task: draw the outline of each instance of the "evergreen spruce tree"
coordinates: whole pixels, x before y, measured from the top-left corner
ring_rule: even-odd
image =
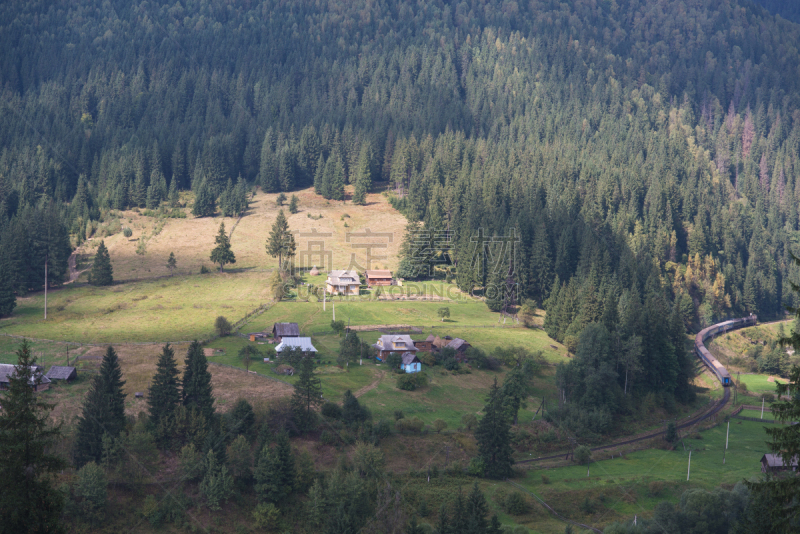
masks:
[[[369,147],[365,144],[361,149],[355,173],[354,184],[354,194],[352,200],[354,204],[363,205],[366,203],[366,195],[371,187],[372,181],[371,171],[370,152]]]
[[[292,493],[296,476],[295,463],[288,436],[282,432],[277,438],[276,446],[272,449],[266,443],[259,456],[255,472],[255,489],[259,499],[263,502],[279,503]]]
[[[181,403],[179,372],[174,356],[174,351],[167,343],[163,348],[158,360],[155,374],[148,392],[148,400],[150,420],[156,431],[157,441],[162,448],[167,448],[171,435],[162,435],[159,429],[165,429],[170,427],[170,422],[174,417],[175,410]]]
[[[297,196],[293,194],[290,200],[289,208],[288,208],[290,213],[292,214],[296,214],[298,212],[298,208],[299,200]]]
[[[475,435],[479,452],[478,456],[484,465],[484,474],[487,478],[502,479],[511,476],[513,462],[510,441],[510,426],[506,412],[504,408],[503,397],[495,379],[484,409],[484,415],[479,422]]]
[[[220,504],[225,502],[230,496],[233,490],[233,477],[229,472],[227,467],[219,462],[213,451],[209,450],[204,463],[204,469],[205,473],[201,482],[199,488],[206,500],[206,504],[210,510],[220,510]]]
[[[170,182],[167,198],[170,207],[174,208],[178,207],[179,201],[179,195],[177,185],[178,179],[174,173],[172,179]]]
[[[103,450],[103,436],[107,435],[112,439],[116,439],[125,428],[126,420],[124,406],[126,396],[123,392],[124,383],[118,357],[113,347],[109,346],[102,361],[99,373],[93,379],[91,387],[84,402],[81,415],[78,419],[77,430],[74,453],[75,464],[80,467],[90,461],[100,463]]]
[[[319,195],[323,195],[324,176],[325,166],[325,162],[324,158],[322,154],[320,154],[316,167],[313,180],[314,189],[315,193]]]
[[[177,266],[177,262],[173,252],[170,252],[170,254],[166,265],[172,275]]]
[[[212,251],[210,257],[211,261],[220,266],[220,272],[223,272],[224,265],[228,264],[232,264],[236,262],[235,256],[231,249],[230,241],[228,236],[225,231],[225,226],[223,221],[219,228],[218,234],[215,239],[216,246]]]
[[[0,265],[0,317],[8,316],[11,315],[16,305],[16,296],[11,287],[10,278],[7,270],[4,265]]]
[[[345,200],[345,194],[344,190],[346,175],[345,177],[344,165],[340,157],[337,155],[333,165],[332,171],[328,183],[328,196],[327,198],[335,200]]]
[[[302,358],[299,364],[299,373],[298,380],[294,385],[294,391],[291,402],[292,409],[298,428],[303,432],[311,430],[314,426],[316,416],[313,407],[322,403],[322,397],[321,380],[314,375],[314,363],[311,356],[307,356]]]
[[[296,245],[293,234],[289,230],[288,222],[282,210],[280,210],[275,222],[272,227],[269,237],[266,243],[266,251],[268,255],[278,258],[279,270],[284,266],[283,259],[294,257],[296,252]]]
[[[442,504],[439,511],[439,515],[436,527],[435,526],[434,533],[437,534],[452,534],[450,522],[450,518],[447,512],[447,508],[445,504]]]
[[[216,210],[216,201],[215,196],[204,177],[197,186],[195,193],[195,197],[192,214],[198,217],[213,216]]]
[[[96,286],[107,286],[113,284],[113,271],[109,254],[103,240],[99,245],[96,253],[91,271],[89,275],[89,283]]]
[[[31,386],[40,382],[39,373],[34,374],[32,366],[35,362],[27,341],[23,341],[17,352],[17,363],[13,375],[8,377],[8,389],[0,398],[0,532],[14,533],[19,532],[56,533],[65,531],[60,522],[63,505],[63,496],[53,485],[54,477],[64,466],[64,459],[49,453],[60,438],[60,430],[49,425],[49,413],[54,406],[45,402],[42,397],[37,395]]]
[[[477,481],[475,481],[472,489],[467,498],[466,506],[467,520],[466,519],[467,527],[464,534],[485,534],[488,527],[488,524],[485,517],[488,512],[488,506],[485,498],[478,486]]]
[[[183,378],[182,400],[184,405],[190,410],[194,408],[204,417],[206,421],[211,421],[214,411],[214,404],[213,391],[211,383],[211,376],[208,370],[208,364],[201,344],[197,341],[193,341],[188,349]]]
[[[497,515],[493,514],[488,528],[486,531],[487,534],[503,534],[503,530],[501,524]]]
[[[405,534],[423,534],[426,532],[418,522],[415,514],[411,519],[405,531]]]

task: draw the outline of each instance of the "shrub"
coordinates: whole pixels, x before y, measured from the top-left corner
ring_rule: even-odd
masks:
[[[595,505],[587,496],[579,506],[581,511],[588,515],[595,513]]]
[[[529,508],[527,501],[521,493],[517,492],[511,492],[506,498],[504,504],[504,508],[506,512],[512,515],[522,515],[528,512]]]
[[[664,487],[664,483],[660,481],[653,481],[648,484],[648,491],[651,497],[656,497],[660,496],[663,491]]]
[[[441,433],[441,431],[447,428],[447,424],[444,420],[440,419],[436,419],[433,423],[433,426],[437,433]]]
[[[209,269],[207,269],[205,265],[202,265],[200,269],[200,274],[206,274],[210,272]]]
[[[396,421],[397,421],[404,418],[404,414],[402,410],[395,410],[394,413],[394,417]]]
[[[463,415],[461,419],[461,423],[465,426],[465,428],[469,431],[473,430],[477,425],[477,417],[473,414],[469,413],[464,415]]]
[[[132,236],[132,232],[131,228],[127,227],[126,226],[123,230],[123,234],[126,238],[130,238]]]
[[[442,366],[449,371],[458,371],[460,367],[458,361],[454,358],[448,358],[442,361]]]
[[[332,402],[327,402],[322,406],[321,411],[322,415],[328,418],[335,419],[340,419],[342,416],[342,411],[341,407],[337,404]]]
[[[410,374],[402,374],[397,377],[397,387],[402,390],[409,391],[413,391],[425,385],[426,381],[425,376],[420,373],[412,373]]]
[[[221,338],[230,334],[232,330],[232,326],[225,316],[218,316],[215,321],[214,327],[217,333]]]
[[[323,444],[328,445],[334,445],[338,441],[336,435],[332,432],[328,430],[324,430],[320,436],[320,440]]]
[[[591,457],[591,450],[586,446],[581,445],[577,447],[574,451],[573,460],[578,464],[586,464]]]
[[[424,427],[424,422],[417,417],[410,419],[403,419],[396,421],[395,426],[396,429],[401,432],[420,433]]]
[[[422,364],[433,367],[436,363],[436,360],[434,355],[428,352],[422,352],[417,354],[417,358],[418,357]]]
[[[674,422],[668,422],[665,438],[667,442],[672,443],[677,440],[677,433],[676,426]]]
[[[399,372],[402,362],[402,357],[399,353],[391,352],[386,358],[386,363],[389,368],[393,372]]]
[[[541,476],[541,480],[543,484],[550,484],[551,480],[550,480],[549,476],[542,474]]]

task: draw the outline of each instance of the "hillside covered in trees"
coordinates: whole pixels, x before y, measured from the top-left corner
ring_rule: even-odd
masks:
[[[345,184],[355,185],[354,203],[377,181],[390,182],[394,204],[411,220],[401,274],[452,276],[465,291],[517,287],[516,301],[533,300],[547,309],[546,331],[578,354],[574,368],[559,375],[563,391],[587,392],[586,376],[603,368],[615,377],[613,391],[598,394],[617,409],[631,388],[687,398],[691,361],[681,345],[683,331],[746,312],[774,318],[793,300],[788,288],[790,248],[798,236],[800,188],[800,27],[748,1],[675,0],[469,1],[265,1],[257,2],[88,2],[78,3],[7,2],[0,7],[0,84],[4,105],[0,110],[0,218],[10,241],[31,220],[28,209],[61,210],[58,234],[79,243],[89,225],[112,210],[157,206],[189,188],[204,202],[195,215],[213,215],[216,203],[240,195],[246,183],[274,192],[310,187],[328,199],[345,199]],[[40,287],[20,273],[37,272],[14,263],[20,255],[3,246],[4,274],[19,291]],[[608,346],[593,363],[580,357],[590,337]],[[504,257],[489,249],[513,235],[517,252]],[[58,246],[61,273],[65,272],[64,237]],[[41,251],[39,238],[18,245]],[[489,305],[501,310],[508,302],[488,297]]]

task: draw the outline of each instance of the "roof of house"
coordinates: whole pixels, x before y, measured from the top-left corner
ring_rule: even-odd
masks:
[[[469,346],[469,343],[468,343],[464,340],[460,338],[456,338],[446,344],[446,347],[452,348],[457,351],[458,350],[462,348],[467,348],[463,346],[465,345]]]
[[[45,376],[51,380],[68,380],[72,374],[76,372],[75,367],[67,366],[51,366],[51,367]]]
[[[300,335],[299,327],[297,323],[284,322],[274,323],[273,330],[274,334],[279,337],[299,337]]]
[[[392,278],[392,274],[390,270],[366,270],[365,275],[369,278]]]
[[[433,342],[435,340],[435,336],[432,334],[430,334],[426,339],[427,342]]]
[[[415,351],[417,350],[412,339],[409,335],[382,335],[374,347],[375,347],[381,350],[390,350],[397,351],[401,350],[406,351]]]
[[[784,467],[783,459],[782,459],[781,455],[768,453],[763,456],[761,460],[762,463],[766,463],[770,467]],[[798,458],[795,456],[792,460],[790,466],[794,467],[798,467]]]
[[[355,270],[331,270],[327,278],[327,282],[333,285],[342,284],[358,284],[360,281],[358,274]]]
[[[9,383],[9,377],[13,376],[16,370],[14,365],[8,364],[0,364],[0,382]],[[34,376],[29,381],[30,386],[35,383],[35,375],[39,375],[41,384],[49,384],[51,380],[42,374],[43,367],[34,364]]]
[[[402,364],[404,365],[408,365],[414,363],[419,363],[420,361],[418,357],[414,353],[410,352],[405,352],[401,355],[402,359]]]
[[[300,348],[304,352],[318,352],[312,344],[310,337],[289,337],[287,338],[283,338],[281,342],[275,348],[276,352],[280,352],[286,349]]]

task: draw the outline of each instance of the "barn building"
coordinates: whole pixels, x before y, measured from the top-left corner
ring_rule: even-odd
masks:
[[[43,373],[43,367],[35,365],[33,366],[33,375],[29,381],[29,385],[37,392],[49,390],[50,380]],[[15,375],[15,366],[10,364],[0,364],[0,390],[6,390],[9,386],[9,379]]]
[[[306,356],[310,353],[317,354],[317,349],[312,345],[310,337],[285,337],[275,348],[275,350],[278,355],[285,350],[290,350],[299,348]]]
[[[798,465],[798,457],[793,458],[789,465],[785,465],[782,456],[779,454],[765,454],[761,460],[761,469],[762,473],[776,473],[788,471],[797,471]]]
[[[391,286],[393,283],[393,279],[391,271],[387,270],[366,270],[365,273],[366,282],[368,287],[381,286]]]
[[[75,367],[65,366],[51,366],[46,375],[46,376],[51,382],[60,380],[63,381],[70,382],[77,379],[77,371]]]
[[[274,323],[272,331],[273,336],[279,343],[284,338],[296,338],[300,337],[299,327],[297,323],[287,322]]]

